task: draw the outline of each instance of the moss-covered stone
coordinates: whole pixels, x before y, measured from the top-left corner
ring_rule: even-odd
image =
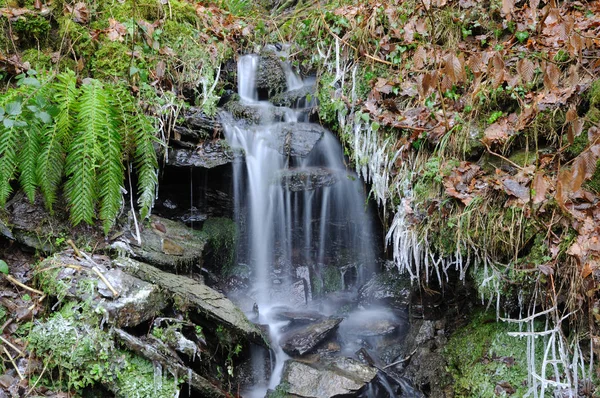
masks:
[[[21,58],[23,63],[28,62],[33,69],[38,71],[41,70],[47,70],[53,67],[52,56],[42,51],[33,48],[23,51]]]
[[[508,336],[507,332],[518,331],[518,325],[496,322],[493,315],[482,312],[476,314],[469,324],[458,330],[452,336],[443,352],[448,364],[448,370],[454,379],[455,397],[491,397],[496,396],[495,389],[498,383],[505,382],[509,383],[515,391],[514,396],[523,396],[527,391],[527,354],[526,340],[515,337]]]
[[[230,275],[234,262],[236,256],[236,252],[238,233],[236,225],[233,220],[226,218],[210,218],[204,222],[202,232],[206,234],[207,238],[207,250],[210,255],[210,262],[221,271],[221,274],[225,276]]]
[[[95,77],[101,79],[115,80],[121,78],[126,78],[129,73],[130,67],[132,64],[132,59],[129,53],[132,50],[118,41],[112,42],[105,42],[98,50],[95,54],[93,62],[93,72]]]

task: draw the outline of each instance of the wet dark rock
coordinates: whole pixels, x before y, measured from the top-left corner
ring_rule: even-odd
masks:
[[[275,140],[271,143],[281,154],[296,157],[305,157],[311,152],[313,148],[323,136],[325,132],[324,128],[317,124],[311,123],[281,123],[273,127],[273,131]]]
[[[144,281],[113,267],[108,257],[96,255],[92,257],[79,258],[74,255],[73,251],[69,250],[49,257],[36,266],[36,274],[47,293],[62,297],[74,298],[94,303],[94,307],[105,312],[108,323],[117,327],[132,327],[155,317],[166,307],[167,297],[158,286]],[[110,287],[103,280],[100,275],[105,278]]]
[[[184,111],[183,118],[183,123],[180,125],[185,128],[178,132],[185,138],[192,138],[197,137],[197,139],[203,139],[212,138],[219,134],[223,131],[222,125],[217,116],[206,115],[201,108],[191,107]]]
[[[260,55],[260,59],[258,63],[256,79],[256,86],[260,100],[266,100],[276,95],[283,93],[287,88],[287,79],[281,62],[278,56],[272,51],[265,50]]]
[[[395,272],[385,272],[383,273],[374,275],[371,279],[360,288],[358,297],[359,301],[359,305],[366,308],[372,306],[391,306],[400,309],[406,309],[410,302],[411,287],[410,282],[407,278]]]
[[[287,332],[285,336],[282,337],[281,342],[282,349],[289,355],[304,355],[317,347],[322,342],[328,338],[332,334],[333,334],[343,319],[330,317],[318,322],[309,324]]]
[[[236,120],[243,120],[250,124],[256,124],[276,122],[280,122],[284,120],[285,114],[285,110],[281,108],[271,107],[265,107],[267,106],[253,104],[253,105],[243,103],[238,100],[231,100],[224,107],[225,110],[231,113]]]
[[[225,140],[217,140],[215,141],[204,141],[196,145],[188,147],[170,147],[168,151],[168,156],[167,165],[175,167],[191,167],[212,168],[232,162],[234,158],[233,152]]]
[[[134,255],[137,259],[160,267],[172,271],[184,269],[188,269],[193,265],[198,266],[202,266],[202,256],[207,240],[206,236],[200,232],[189,228],[184,223],[173,221],[153,215],[151,216],[149,226],[144,227],[141,231],[141,245],[138,245],[131,232],[127,237],[129,246]]]
[[[339,173],[323,167],[310,167],[312,168],[292,169],[288,169],[284,170],[280,173],[281,183],[287,190],[294,192],[312,190],[333,185],[339,181]]]
[[[284,92],[277,95],[271,98],[270,101],[273,105],[287,107],[295,109],[316,106],[316,97],[315,86],[303,86],[301,88]]]
[[[217,322],[248,341],[263,345],[265,340],[260,330],[246,318],[242,311],[223,295],[200,282],[189,277],[167,273],[147,264],[129,258],[119,257],[114,262],[126,271],[147,282],[158,285],[172,297],[174,301],[179,303],[183,306],[197,311],[206,319],[211,322]]]
[[[322,320],[324,316],[318,312],[306,311],[296,311],[286,308],[281,308],[281,311],[275,309],[276,314],[274,316],[275,319],[286,321],[289,321],[293,324],[304,324],[316,322]]]
[[[282,383],[286,383],[288,393],[298,397],[323,398],[353,396],[357,393],[375,378],[377,374],[377,369],[349,358],[341,357],[311,364],[290,360],[285,363],[282,378]]]

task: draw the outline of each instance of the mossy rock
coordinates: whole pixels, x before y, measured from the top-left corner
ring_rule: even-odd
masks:
[[[233,220],[226,218],[210,218],[203,224],[202,232],[206,234],[207,238],[207,253],[209,258],[205,261],[212,263],[214,267],[218,268],[224,277],[232,274],[236,252],[238,233],[237,226]]]
[[[515,390],[514,396],[522,396],[528,391],[527,348],[525,338],[511,337],[506,333],[519,331],[518,325],[501,322],[496,322],[494,315],[483,312],[475,313],[469,324],[458,330],[453,334],[443,352],[448,364],[448,369],[454,380],[454,393],[456,398],[465,397],[494,397],[496,387],[499,383],[506,382]]]

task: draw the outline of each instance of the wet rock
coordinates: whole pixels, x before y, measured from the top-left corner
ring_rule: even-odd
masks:
[[[288,393],[299,397],[324,398],[348,396],[353,396],[367,384],[373,380],[377,374],[377,369],[363,364],[353,359],[340,357],[332,360],[314,364],[310,364],[299,362],[294,360],[290,360],[285,363],[282,378],[282,383],[286,383]]]
[[[316,100],[315,85],[305,86],[298,89],[287,91],[270,98],[271,103],[277,106],[282,106],[292,108],[305,108],[315,106],[317,105]]]
[[[232,162],[234,158],[234,153],[225,140],[219,140],[215,141],[204,141],[199,144],[189,148],[184,148],[170,147],[168,151],[168,156],[167,165],[175,167],[191,167],[212,168]]]
[[[274,318],[280,320],[289,321],[293,324],[304,324],[311,323],[319,321],[323,319],[323,315],[317,312],[307,311],[295,311],[285,308],[281,308],[281,310],[275,309],[275,313]]]
[[[312,323],[290,331],[281,339],[281,347],[288,355],[303,355],[309,352],[315,348],[332,334],[333,334],[343,319],[331,317],[315,323]]]
[[[152,266],[129,258],[119,257],[113,262],[128,272],[143,280],[159,286],[173,297],[174,301],[185,307],[198,311],[202,317],[211,322],[216,322],[223,325],[236,334],[247,340],[263,345],[265,340],[260,330],[246,318],[242,311],[223,295],[200,282],[185,276],[164,272]]]
[[[37,265],[34,271],[45,292],[61,298],[69,297],[93,302],[95,307],[107,314],[106,320],[112,325],[119,327],[132,327],[155,317],[166,307],[167,297],[158,286],[154,285],[128,274],[117,268],[113,268],[109,259],[104,256],[95,256],[87,258],[75,258],[73,251],[65,251],[48,258]]]
[[[360,306],[367,308],[371,306],[391,306],[400,309],[406,309],[410,302],[411,289],[409,280],[403,276],[393,272],[380,273],[375,275],[359,289],[358,299]]]
[[[150,226],[143,228],[141,232],[141,245],[137,245],[137,241],[133,238],[133,234],[130,233],[128,241],[135,258],[140,260],[172,271],[179,270],[187,270],[193,265],[202,266],[202,256],[207,239],[205,235],[198,231],[192,230],[183,223],[173,221],[153,215],[150,219]]]
[[[205,114],[201,108],[191,107],[183,112],[183,122],[181,125],[185,129],[175,130],[187,140],[192,139],[205,139],[210,138],[222,133],[223,129],[222,125],[218,117]]]
[[[258,64],[256,78],[256,87],[258,92],[259,100],[265,100],[282,93],[287,90],[287,79],[281,62],[278,56],[272,51],[265,50],[260,54],[260,58]]]
[[[224,107],[224,109],[232,114],[235,120],[244,120],[250,124],[266,124],[274,122],[280,122],[284,120],[285,116],[285,110],[280,108],[273,107],[269,107],[259,104],[246,104],[242,103],[238,100],[231,100]]]
[[[281,123],[273,127],[274,140],[270,144],[283,155],[298,157],[306,157],[317,143],[323,136],[325,132],[324,128],[317,124],[311,123]]]
[[[310,167],[312,168],[292,169],[283,170],[280,174],[281,183],[284,187],[286,189],[293,192],[313,190],[319,188],[333,185],[339,181],[339,174],[329,169],[322,167]]]

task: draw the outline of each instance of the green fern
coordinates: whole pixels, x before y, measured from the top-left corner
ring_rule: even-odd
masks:
[[[37,164],[37,173],[38,183],[47,208],[51,213],[57,198],[57,194],[63,175],[65,159],[65,148],[70,145],[72,130],[75,125],[76,107],[76,102],[79,95],[79,91],[76,86],[76,75],[71,71],[57,75],[57,82],[52,85],[53,96],[57,104],[57,113],[53,124],[46,125],[40,137],[40,153]]]
[[[78,103],[78,113],[74,136],[69,148],[65,166],[67,178],[65,191],[70,208],[71,222],[76,225],[83,221],[92,225],[95,214],[95,205],[97,198],[96,170],[98,162],[102,155],[99,143],[99,136],[108,121],[106,97],[100,83],[95,80],[86,85],[82,86],[80,99]]]
[[[151,209],[157,184],[157,158],[153,145],[155,141],[153,119],[141,112],[137,99],[133,97],[125,86],[104,85],[97,80],[90,80],[78,89],[76,75],[71,71],[54,76],[46,75],[40,78],[33,70],[17,78],[18,86],[0,95],[0,205],[4,205],[12,192],[12,182],[16,176],[30,201],[34,201],[37,188],[41,191],[46,206],[51,212],[56,201],[60,187],[66,176],[64,191],[70,211],[71,224],[77,225],[82,222],[92,224],[97,214],[103,225],[105,234],[110,231],[123,205],[124,160],[131,158],[138,174],[138,201],[142,217],[146,217]]]

